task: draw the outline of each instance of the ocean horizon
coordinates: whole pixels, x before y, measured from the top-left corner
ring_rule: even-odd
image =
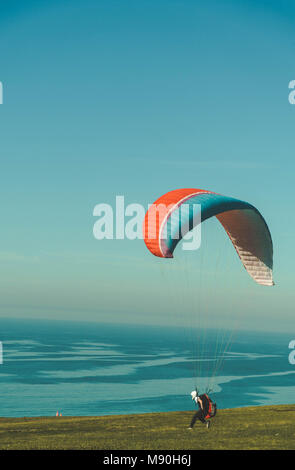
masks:
[[[185,328],[141,325],[115,324],[10,318],[1,318],[0,323],[0,339],[3,349],[3,362],[0,366],[1,397],[0,417],[13,417],[54,416],[57,411],[65,416],[92,416],[171,411],[194,410],[189,393],[197,386],[193,372],[197,363],[203,365],[197,383],[202,393],[213,360],[214,340],[214,329],[207,334],[208,348],[203,351],[202,357],[193,357]],[[210,394],[220,408],[232,408],[248,406],[294,403],[295,366],[289,363],[289,343],[293,338],[287,333],[271,333],[244,331],[236,331],[230,349],[223,355],[223,364],[216,374]]]

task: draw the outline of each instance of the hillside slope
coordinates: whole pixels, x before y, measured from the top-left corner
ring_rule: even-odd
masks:
[[[126,415],[95,417],[51,417],[29,418],[0,418],[0,449],[93,449],[116,450],[120,449],[131,450],[141,449],[152,450],[233,449],[295,449],[295,405],[281,405],[277,406],[254,407],[224,410],[219,411],[208,431],[205,426],[198,422],[193,430],[187,430],[193,412],[154,413],[137,415]]]

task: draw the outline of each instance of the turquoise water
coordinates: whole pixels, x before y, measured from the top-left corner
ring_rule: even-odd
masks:
[[[0,416],[54,416],[57,410],[66,416],[81,415],[99,415],[186,410],[193,409],[189,393],[196,386],[192,375],[193,365],[187,337],[181,329],[152,327],[30,320],[0,319],[0,340],[3,345],[3,363],[0,367],[0,385],[1,389]],[[231,349],[225,356],[224,363],[215,380],[213,396],[220,408],[225,408],[265,404],[294,403],[295,391],[295,366],[290,365],[288,360],[289,350],[288,345],[293,335],[240,332],[235,335]],[[211,351],[210,346],[203,356],[205,377],[210,368]],[[208,346],[214,336],[208,335]]]

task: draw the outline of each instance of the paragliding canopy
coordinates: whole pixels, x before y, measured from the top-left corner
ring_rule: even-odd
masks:
[[[273,247],[270,232],[264,219],[258,210],[249,203],[230,197],[225,196],[206,190],[190,188],[184,188],[170,191],[162,196],[150,207],[145,216],[143,230],[145,243],[150,252],[156,256],[166,258],[172,258],[175,248],[186,232],[193,229],[197,224],[215,216],[222,225],[230,238],[235,249],[249,275],[259,284],[269,286],[274,284],[272,275],[273,261]],[[185,203],[185,208],[180,219],[174,215]],[[195,217],[195,208],[198,204],[201,210],[200,219]],[[180,237],[175,237],[175,232],[179,233]]]

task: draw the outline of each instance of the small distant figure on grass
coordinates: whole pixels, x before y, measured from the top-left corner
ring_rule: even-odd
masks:
[[[216,415],[217,409],[216,403],[213,403],[210,397],[206,394],[198,395],[198,391],[196,390],[191,392],[192,399],[199,408],[197,412],[194,415],[191,421],[190,425],[188,429],[192,430],[195,423],[198,418],[202,423],[206,425],[207,429],[209,429],[211,423],[210,420],[212,418]]]
[[[58,416],[62,417],[62,413],[58,411],[56,412],[56,416]]]

